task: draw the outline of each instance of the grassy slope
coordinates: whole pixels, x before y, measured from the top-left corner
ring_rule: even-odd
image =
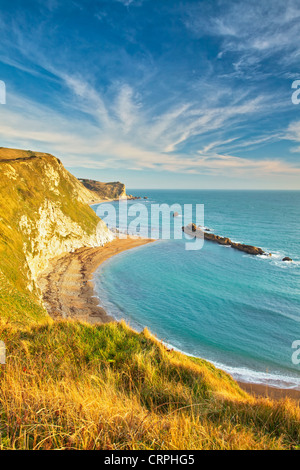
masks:
[[[0,426],[1,438],[0,449],[59,449],[63,448],[92,449],[267,449],[294,448],[299,446],[300,412],[290,401],[273,403],[265,399],[257,400],[246,395],[229,376],[202,360],[192,359],[173,351],[168,351],[145,331],[138,335],[125,325],[114,323],[98,326],[72,322],[46,322],[38,326],[19,329],[0,321],[0,337],[7,343],[8,352],[7,365],[0,368]]]
[[[42,182],[43,170],[38,163],[34,171],[24,168],[22,178],[6,189],[1,176],[0,225],[0,339],[5,342],[7,350],[7,364],[0,366],[0,449],[51,449],[55,448],[102,449],[263,449],[296,448],[300,446],[300,410],[289,400],[278,402],[250,397],[226,374],[216,369],[209,363],[168,350],[146,331],[140,334],[135,333],[124,324],[113,323],[99,326],[70,322],[52,322],[34,296],[24,289],[22,275],[22,241],[14,223],[20,211],[34,215],[35,197],[41,202],[46,190]],[[77,218],[86,218],[93,223],[93,216],[82,205],[82,211],[73,215]],[[67,198],[70,187],[66,180],[59,190]]]
[[[48,318],[47,313],[34,294],[27,291],[25,292],[18,288],[16,288],[0,271],[0,320],[4,320],[16,326],[31,325],[35,325]]]

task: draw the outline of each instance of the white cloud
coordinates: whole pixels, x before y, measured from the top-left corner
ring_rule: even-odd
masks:
[[[15,44],[9,43],[8,53],[18,50],[18,60],[4,56],[3,60],[21,71],[45,78],[59,82],[68,92],[63,92],[62,110],[54,103],[48,106],[10,93],[9,98],[10,105],[2,109],[4,118],[0,122],[1,145],[14,146],[55,153],[66,165],[90,168],[113,168],[165,170],[173,172],[229,176],[238,175],[299,175],[298,167],[281,159],[269,158],[259,159],[241,158],[238,153],[248,147],[281,140],[283,136],[276,130],[268,132],[259,129],[252,138],[246,138],[252,121],[288,106],[257,88],[236,89],[217,80],[211,82],[207,77],[191,84],[192,94],[178,95],[151,103],[138,93],[137,87],[124,81],[114,82],[109,91],[98,88],[92,71],[84,75],[71,73],[61,56],[59,61],[51,60],[22,33],[21,29],[15,28],[12,36],[16,39]],[[233,51],[240,53],[233,65],[235,74],[243,75],[247,69],[254,73],[261,59],[279,49],[297,52],[297,44],[292,43],[296,33],[296,27],[293,22],[298,13],[297,3],[282,20],[285,26],[290,25],[285,38],[280,32],[281,23],[277,18],[277,9],[263,17],[263,8],[258,6],[252,13],[241,4],[231,8],[223,18],[212,18],[208,25],[203,25],[198,18],[189,20],[188,28],[199,33],[208,30],[222,38],[223,44],[219,59]],[[300,123],[290,126],[286,138],[300,143]],[[118,0],[127,6],[141,4],[132,0]],[[155,86],[155,76],[147,83],[149,93]],[[276,37],[276,26],[280,31]]]
[[[131,5],[136,6],[141,6],[144,0],[114,0],[116,1],[123,4],[123,5],[127,7]]]
[[[284,138],[293,142],[300,143],[300,121],[296,121],[298,122],[291,123],[288,128],[284,136]],[[291,150],[292,153],[300,153],[300,146],[295,146],[297,147],[292,147]]]
[[[172,172],[229,176],[254,175],[274,175],[278,174],[295,175],[299,173],[300,169],[277,159],[251,160],[218,151],[226,146],[238,145],[235,138],[215,140],[189,155],[181,155],[176,149],[178,143],[196,133],[226,125],[241,114],[251,113],[264,103],[257,100],[227,108],[216,108],[206,115],[204,110],[198,110],[199,116],[191,103],[177,107],[153,121],[148,118],[140,103],[136,104],[133,98],[135,94],[133,89],[125,84],[121,86],[114,102],[109,106],[101,94],[80,80],[67,77],[66,82],[74,92],[75,98],[79,97],[82,101],[81,108],[93,117],[100,117],[100,121],[92,121],[75,118],[68,118],[49,108],[17,96],[10,96],[10,107],[5,108],[5,121],[0,126],[0,137],[6,146],[15,146],[54,153],[69,167],[100,168],[122,168],[140,170],[164,170]],[[290,128],[290,132],[300,141],[300,125]],[[97,111],[88,107],[94,102]],[[156,135],[156,142],[151,140]],[[269,138],[265,136],[260,140]]]
[[[127,134],[132,130],[134,125],[140,124],[141,117],[139,114],[139,109],[142,107],[138,100],[138,96],[134,96],[134,92],[132,88],[126,84],[122,84],[119,93],[116,99],[115,112],[122,126],[124,133]]]
[[[240,73],[243,65],[244,74],[248,74],[252,66],[251,62],[261,63],[266,59],[280,53],[280,57],[277,57],[277,62],[297,65],[297,59],[300,49],[299,36],[300,0],[274,0],[270,3],[250,0],[245,7],[244,1],[232,2],[220,2],[221,8],[217,14],[215,9],[203,15],[202,4],[192,5],[187,9],[184,23],[188,30],[200,37],[205,34],[213,35],[222,41],[222,51],[239,53]]]

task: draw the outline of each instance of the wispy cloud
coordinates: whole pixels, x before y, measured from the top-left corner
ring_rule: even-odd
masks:
[[[136,6],[141,6],[144,1],[147,1],[145,0],[114,0],[116,1],[123,4],[123,5],[127,7],[131,5]]]
[[[87,11],[79,0],[75,4],[82,9],[81,14],[91,13],[84,21],[93,21],[95,44],[77,34],[72,40],[68,37],[58,46],[51,42],[60,26],[56,15],[63,4],[56,1],[47,3],[48,14],[38,23],[34,37],[27,32],[25,17],[16,15],[7,22],[0,18],[4,33],[0,51],[0,62],[28,79],[29,87],[8,86],[7,106],[1,109],[0,136],[4,145],[44,150],[56,154],[70,167],[146,170],[199,175],[217,175],[225,177],[290,175],[299,175],[299,167],[290,152],[264,155],[252,151],[277,142],[296,141],[293,153],[300,151],[300,125],[285,123],[281,120],[273,124],[273,116],[281,116],[289,111],[291,100],[276,95],[276,87],[271,89],[260,77],[270,75],[270,69],[260,65],[278,53],[278,63],[292,63],[300,48],[295,42],[297,27],[296,19],[300,17],[300,3],[287,1],[286,8],[282,8],[283,2],[276,0],[271,10],[257,1],[251,1],[251,8],[245,9],[241,2],[216,2],[221,7],[208,14],[210,6],[206,6],[205,16],[200,14],[204,3],[187,3],[183,16],[184,26],[179,21],[172,23],[172,10],[166,7],[173,28],[165,41],[152,36],[145,46],[137,40],[139,32],[138,27],[134,32],[135,39],[122,44],[128,37],[127,22],[124,34],[116,45],[113,41],[119,33],[114,10]],[[199,53],[199,57],[190,54],[188,65],[182,51],[173,57],[173,29],[180,28],[179,36],[187,41],[184,48],[187,54],[196,49],[203,34],[213,37],[214,47],[217,37],[220,47],[219,51],[209,51],[216,61],[207,62]],[[143,6],[141,2],[133,0],[114,0],[127,6]],[[139,16],[140,21],[147,20],[146,28],[152,28],[155,21]],[[196,40],[187,39],[186,28]],[[107,33],[98,37],[99,28]],[[98,19],[108,19],[105,25]],[[38,86],[38,93],[31,92]],[[75,34],[73,26],[69,34]]]
[[[200,4],[196,5],[191,4],[186,10],[184,22],[188,30],[200,38],[205,34],[213,35],[221,41],[220,45],[219,60],[227,54],[236,54],[238,58],[233,64],[236,73],[245,77],[252,76],[251,70],[258,74],[258,66],[263,63],[266,59],[277,56],[277,60],[273,64],[273,74],[280,63],[296,65],[300,54],[299,36],[300,0],[273,0],[271,4],[266,2],[259,2],[255,0],[250,0],[245,8],[244,1],[230,2],[220,1],[218,10],[211,4],[211,9],[202,14],[207,9]]]
[[[284,136],[284,138],[290,141],[300,144],[300,125],[300,121],[297,121],[290,124]],[[299,146],[295,146],[290,149],[292,153],[300,153],[300,145]]]
[[[218,148],[237,146],[236,138],[215,141],[187,155],[176,152],[176,132],[177,134],[177,145],[194,134],[218,128],[220,123],[224,126],[229,126],[232,120],[241,114],[252,113],[261,105],[257,100],[238,107],[211,110],[209,116],[196,116],[191,104],[183,105],[164,115],[158,116],[156,120],[149,119],[140,102],[134,102],[134,91],[127,85],[122,85],[112,105],[104,104],[104,99],[91,87],[78,80],[70,80],[69,76],[66,81],[76,97],[82,99],[81,110],[98,119],[93,122],[74,118],[69,119],[50,108],[16,96],[10,96],[13,110],[7,109],[5,123],[0,126],[0,135],[3,141],[10,143],[17,142],[26,148],[33,147],[65,157],[63,162],[69,166],[78,166],[88,168],[124,168],[138,170],[148,169],[205,174],[241,175],[246,174],[294,174],[300,171],[297,167],[276,159],[253,160],[219,152]],[[248,143],[253,145],[261,142],[257,140]],[[149,145],[154,135],[157,139]],[[262,137],[262,142],[272,137]],[[300,128],[295,128],[294,132],[300,132]],[[243,141],[239,146],[247,145]]]

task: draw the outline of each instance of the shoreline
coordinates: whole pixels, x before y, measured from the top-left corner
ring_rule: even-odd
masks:
[[[99,306],[99,300],[94,291],[93,276],[97,268],[105,261],[115,255],[128,250],[156,241],[151,239],[145,239],[138,237],[128,237],[124,239],[117,238],[101,247],[92,248],[88,247],[80,248],[73,252],[64,254],[51,260],[47,269],[39,276],[38,285],[42,292],[42,297],[48,313],[54,319],[70,319],[86,321],[93,324],[98,323],[104,323],[116,320],[108,314],[103,308]]]
[[[128,201],[146,199],[142,197],[129,197],[127,194],[126,196],[110,199],[101,199],[93,201],[94,202],[89,201],[87,204],[90,206],[106,203],[120,201],[118,200],[124,201]]]
[[[93,201],[94,202],[89,201],[87,204],[90,206],[106,203],[112,202],[119,201],[120,198],[115,198],[113,199],[101,199]],[[122,200],[128,200],[128,198],[126,197],[122,198],[120,199]]]
[[[249,383],[237,381],[238,385],[245,391],[251,395],[258,397],[263,397],[272,399],[277,400],[288,398],[297,401],[300,405],[300,390],[290,389],[278,388],[271,386],[261,384]]]
[[[40,275],[38,283],[43,295],[43,300],[49,315],[54,319],[69,319],[85,321],[92,324],[99,323],[105,323],[117,320],[108,314],[99,304],[99,298],[95,295],[93,279],[96,269],[106,260],[122,252],[151,243],[157,240],[136,237],[128,237],[124,239],[115,239],[101,247],[91,248],[81,248],[72,253],[64,254],[51,260],[47,270]],[[289,398],[300,402],[300,391],[292,389],[283,389],[261,384],[236,381],[243,390],[253,396],[275,399]]]

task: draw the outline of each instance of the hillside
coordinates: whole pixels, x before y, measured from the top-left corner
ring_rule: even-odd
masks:
[[[300,421],[300,410],[291,401],[273,402],[267,399],[256,399],[243,392],[231,378],[208,363],[167,349],[146,331],[138,335],[124,324],[112,323],[94,326],[78,322],[62,321],[54,323],[43,322],[39,325],[18,329],[0,320],[0,337],[6,342],[8,353],[6,367],[0,367],[0,402],[1,406],[0,423],[0,449],[88,449],[124,450],[151,449],[155,450],[198,449],[299,449]]]
[[[26,151],[0,149],[0,339],[6,345],[6,365],[0,365],[0,449],[104,449],[108,450],[165,449],[300,449],[300,410],[296,403],[288,399],[276,402],[251,396],[244,392],[232,378],[206,361],[190,357],[167,348],[146,330],[138,334],[123,323],[114,322],[92,325],[81,321],[63,320],[55,321],[47,315],[35,282],[37,275],[47,266],[49,259],[65,251],[71,251],[83,245],[90,246],[102,245],[111,239],[111,234],[86,203],[91,201],[91,192],[68,172],[54,156]]]
[[[124,184],[119,182],[102,183],[98,181],[87,179],[79,179],[80,182],[89,190],[96,194],[96,198],[100,200],[111,199],[118,199],[119,197],[123,198],[127,196],[126,193],[126,189]]]
[[[0,148],[0,271],[8,283],[22,295],[32,293],[31,298],[36,299],[38,295],[35,282],[39,273],[45,269],[50,259],[64,252],[70,252],[82,246],[95,246],[102,245],[113,238],[104,224],[87,204],[93,198],[93,194],[65,169],[59,160],[52,155],[12,149]],[[0,302],[0,314],[7,315],[3,310],[3,306]]]

